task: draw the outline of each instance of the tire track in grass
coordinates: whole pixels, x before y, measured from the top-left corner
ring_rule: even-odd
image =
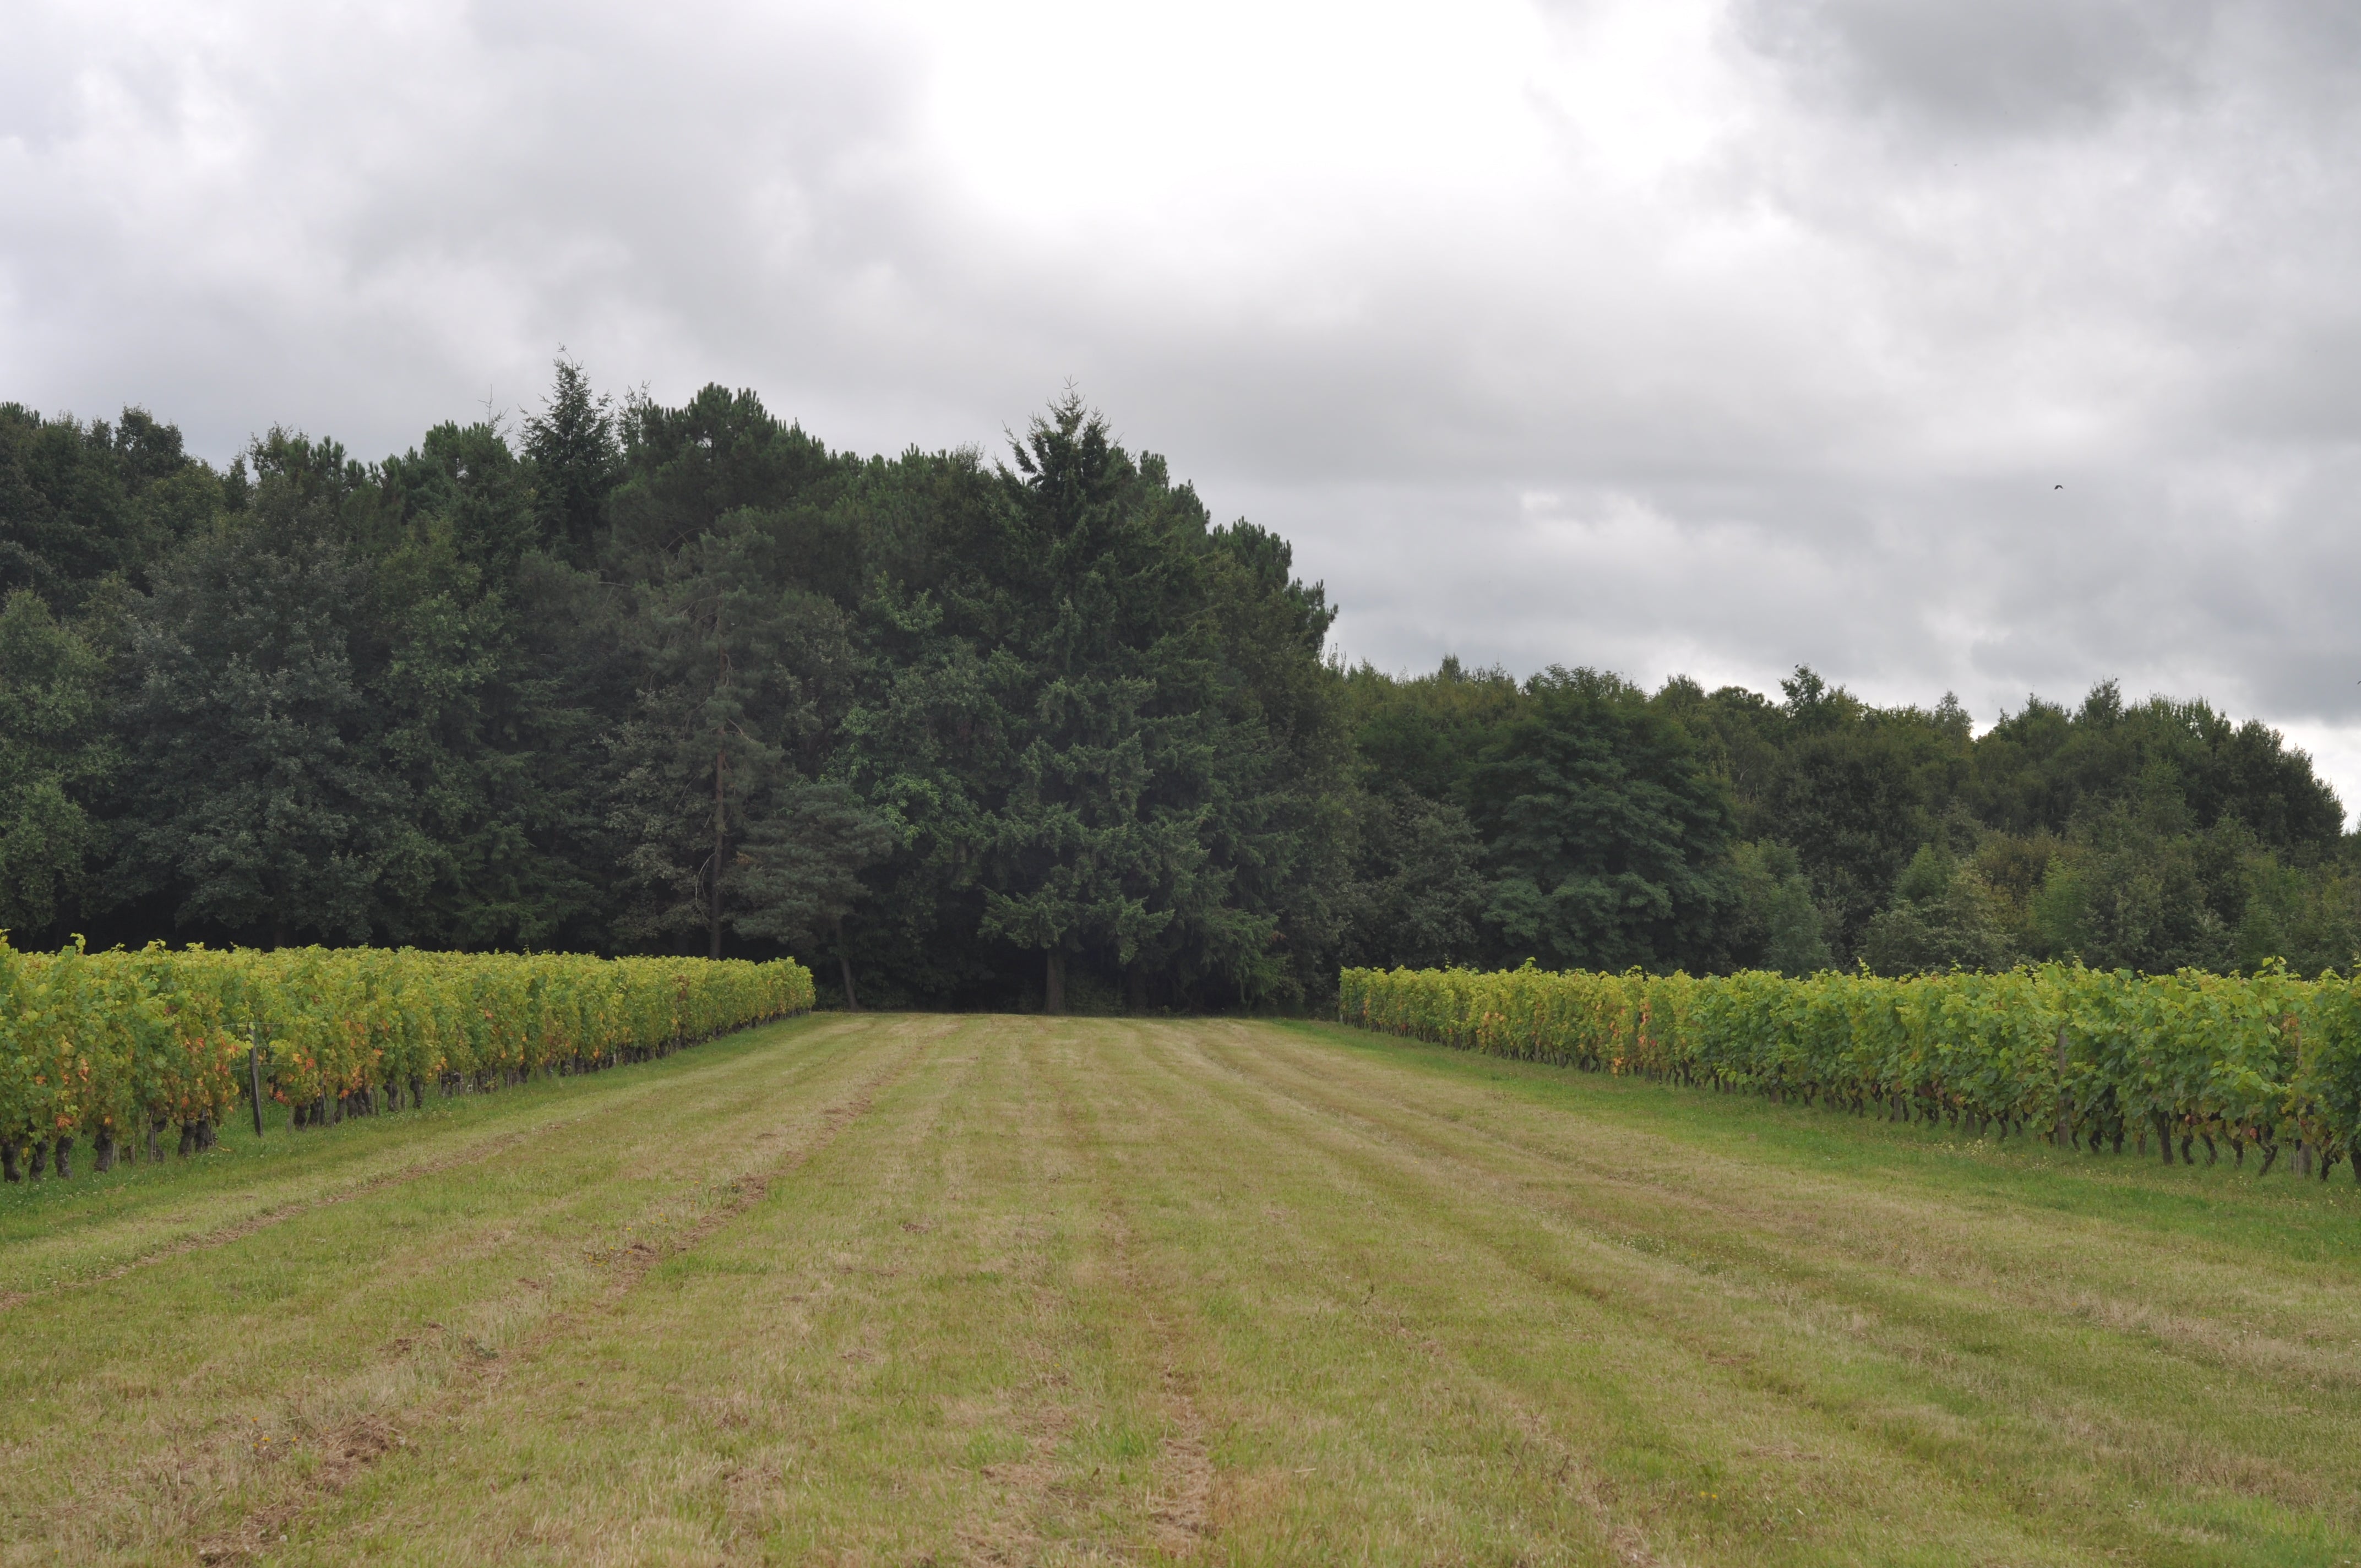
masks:
[[[1057,1282],[1058,1200],[1032,1194],[1063,1190],[1069,1163],[1039,1125],[1038,1099],[1010,1041],[1034,1020],[972,1016],[942,1021],[947,1051],[933,1065],[958,1069],[897,1095],[895,1114],[817,1176],[819,1223],[782,1225],[741,1238],[742,1248],[786,1228],[778,1252],[802,1254],[807,1272],[782,1277],[800,1330],[795,1350],[763,1364],[764,1374],[810,1389],[796,1416],[764,1426],[774,1488],[784,1452],[805,1486],[804,1513],[742,1504],[727,1511],[727,1534],[674,1552],[680,1560],[750,1556],[748,1538],[762,1536],[761,1561],[779,1560],[782,1535],[808,1529],[801,1561],[1027,1563],[1038,1561],[1057,1525],[1047,1505],[1072,1496],[1059,1478],[1056,1453],[1077,1422],[1071,1401],[1088,1379],[1088,1349],[1070,1325],[1071,1294]],[[970,1326],[978,1348],[946,1345],[938,1316],[966,1305],[990,1314]],[[981,1262],[1016,1287],[973,1300],[950,1281]],[[954,1432],[1014,1436],[1021,1453],[955,1454]],[[890,1463],[890,1484],[848,1519],[840,1507]],[[983,1368],[1006,1364],[1005,1381]]]
[[[651,1092],[687,1088],[729,1070],[739,1058],[732,1057],[721,1060],[692,1059],[684,1074],[592,1085],[588,1093],[604,1092],[604,1103],[582,1106],[569,1115],[562,1104],[521,1107],[522,1115],[543,1109],[561,1112],[526,1127],[489,1133],[446,1154],[401,1166],[320,1193],[269,1205],[225,1224],[160,1245],[97,1272],[70,1274],[40,1288],[0,1289],[0,1315],[25,1305],[116,1281],[148,1267],[222,1247],[288,1221],[371,1196],[387,1190],[475,1165],[605,1116],[629,1110],[628,1100]],[[675,1057],[606,1069],[620,1075],[679,1061]],[[798,1043],[823,1040],[835,1030],[805,1030]],[[396,1132],[401,1113],[395,1112],[377,1130]],[[301,1182],[314,1172],[292,1172],[280,1179],[282,1182]],[[780,1020],[755,1026],[757,1030],[780,1027]],[[126,1215],[118,1223],[148,1216]],[[495,1105],[489,1113],[498,1116],[503,1108]],[[452,1129],[461,1137],[470,1129]]]
[[[307,1522],[291,1556],[298,1562],[423,1558],[453,1563],[524,1559],[569,1563],[800,1561],[1035,1560],[1027,1519],[992,1507],[1026,1480],[1023,1446],[1038,1398],[1054,1410],[1082,1384],[1094,1333],[1075,1332],[1058,1290],[1074,1182],[1027,1100],[1046,1102],[1006,1070],[1013,1052],[972,1047],[994,1024],[950,1020],[918,1071],[883,1091],[871,1113],[683,1267],[613,1308],[575,1353],[518,1366],[505,1390],[369,1486]]]
[[[1775,1239],[1784,1255],[1806,1247],[1827,1251],[1861,1267],[1992,1297],[2015,1310],[2081,1317],[2136,1339],[2153,1341],[2195,1365],[2307,1386],[2324,1381],[2361,1391],[2361,1333],[2323,1344],[2320,1322],[2345,1312],[2360,1278],[2352,1271],[2125,1226],[2109,1218],[2042,1208],[2040,1228],[2026,1227],[2022,1203],[2005,1197],[1978,1206],[1918,1184],[1899,1194],[1783,1164],[1774,1166],[1778,1190],[1745,1184],[1765,1168],[1656,1135],[1622,1133],[1634,1141],[1620,1163],[1471,1117],[1447,1116],[1432,1106],[1378,1098],[1386,1113],[1337,1101],[1335,1091],[1357,1082],[1349,1070],[1322,1077],[1310,1063],[1316,1049],[1298,1038],[1290,1093],[1422,1146],[1448,1151],[1454,1137],[1502,1147],[1564,1176]],[[2142,1260],[2127,1279],[2092,1275],[2096,1250],[2110,1245],[2134,1247]],[[2124,1299],[2128,1291],[2175,1288],[2202,1266],[2210,1286],[2201,1296],[2178,1295],[2170,1304]],[[1526,1102],[1535,1114],[1587,1126],[1579,1111]],[[1267,1071],[1283,1069],[1283,1053],[1257,1052],[1253,1061]],[[2225,1311],[2247,1320],[2235,1335],[2218,1332]],[[1872,1238],[1900,1233],[1910,1240],[1872,1245]],[[2007,1219],[1996,1223],[1990,1203],[2007,1203]],[[1770,1257],[1773,1244],[1763,1239],[1756,1252]],[[1725,1178],[1718,1187],[1704,1179],[1708,1170]]]
[[[1515,1430],[1523,1447],[1546,1453],[1519,1468],[1547,1472],[1560,1497],[1572,1498],[1595,1531],[1598,1549],[1626,1568],[1667,1568],[1644,1532],[1622,1509],[1611,1484],[1572,1446],[1554,1438],[1543,1410],[1498,1379],[1482,1374],[1462,1357],[1450,1356],[1447,1363],[1454,1379],[1477,1397],[1466,1402]],[[1200,1028],[1184,1033],[1162,1028],[1138,1031],[1138,1040],[1123,1057],[1141,1069],[1154,1067],[1180,1087],[1198,1078],[1173,1060],[1202,1053],[1205,1046]],[[1372,1322],[1384,1312],[1376,1310],[1378,1288],[1395,1273],[1372,1266],[1363,1276],[1352,1276],[1345,1266],[1323,1271],[1322,1277],[1368,1285],[1367,1292],[1337,1294],[1333,1305],[1356,1321]],[[1300,1158],[1303,1142],[1276,1134],[1273,1121],[1254,1114],[1254,1107],[1231,1100],[1226,1107],[1239,1134],[1236,1145],[1284,1148]],[[1433,1356],[1442,1347],[1396,1313],[1372,1335],[1389,1343],[1413,1345]],[[1153,1094],[1142,1096],[1151,1103],[1173,1103],[1185,1095]]]
[[[1143,1260],[1140,1236],[1105,1154],[1103,1137],[1086,1120],[1074,1086],[1044,1070],[1055,1098],[1055,1112],[1066,1144],[1089,1170],[1112,1270],[1124,1288],[1130,1311],[1138,1319],[1155,1355],[1154,1380],[1168,1431],[1159,1442],[1159,1469],[1167,1475],[1147,1509],[1155,1526],[1154,1548],[1170,1558],[1187,1558],[1211,1546],[1214,1533],[1210,1507],[1215,1479],[1204,1423],[1198,1409],[1195,1377],[1183,1353],[1192,1345],[1176,1316],[1158,1305],[1170,1291]]]
[[[494,1395],[520,1369],[530,1368],[562,1340],[586,1327],[595,1316],[614,1311],[659,1264],[697,1247],[761,1201],[774,1182],[824,1151],[873,1107],[879,1095],[908,1073],[937,1041],[922,1036],[888,1065],[855,1085],[848,1096],[821,1113],[811,1134],[763,1168],[724,1184],[730,1195],[656,1245],[636,1241],[619,1252],[605,1287],[592,1299],[572,1304],[543,1320],[521,1343],[493,1360],[465,1369],[457,1386],[406,1424],[381,1420],[354,1426],[327,1445],[333,1458],[314,1471],[296,1494],[251,1512],[236,1528],[201,1543],[198,1556],[206,1563],[239,1563],[264,1554],[304,1512],[340,1493],[368,1466],[426,1426],[451,1423]]]
[[[1627,1179],[1506,1131],[1445,1118],[1430,1107],[1394,1101],[1352,1074],[1321,1074],[1317,1050],[1299,1046],[1297,1053],[1229,1051],[1226,1067],[1242,1075],[1285,1078],[1288,1096],[1371,1129],[1377,1141],[1404,1144],[1470,1173],[1511,1203],[1631,1245],[1641,1234],[1637,1217],[1582,1209],[1567,1181],[1631,1197],[1637,1192],[1682,1217],[1692,1234],[1676,1250],[1697,1289],[1742,1296],[1780,1321],[1743,1325],[1753,1353],[1719,1360],[1741,1365],[1741,1376],[1758,1384],[1798,1332],[1817,1329],[1874,1347],[1930,1404],[1950,1409],[1965,1398],[1990,1425],[2055,1455],[2054,1468],[2082,1466],[2092,1487],[2125,1490],[2114,1505],[2140,1521],[2191,1486],[2206,1486],[2313,1518],[2335,1513],[2353,1488],[2314,1457],[2295,1458],[2288,1424],[2261,1416],[2246,1423],[2244,1449],[2225,1453],[2219,1433],[2191,1434],[2177,1418],[2193,1394],[2165,1379],[2213,1384],[2227,1377],[2224,1358],[2202,1355],[2168,1336],[2128,1332],[2061,1302],[2048,1281],[2026,1288],[1999,1263],[1967,1281],[1893,1268],[1856,1232],[1787,1235],[1789,1201],[1753,1190],[1739,1204],[1717,1206],[1681,1182]],[[2336,1388],[2335,1361],[2315,1358],[2308,1378],[2276,1377],[2279,1408],[2353,1430],[2353,1409],[2312,1409]],[[1926,1232],[1990,1224],[1987,1216],[1954,1214],[1938,1194],[1913,1209],[1888,1212],[1894,1200],[1854,1201],[1843,1212]],[[1842,1424],[1916,1464],[1927,1454],[1923,1431]],[[2012,1508],[2013,1518],[2046,1530],[2076,1529],[2073,1513],[2045,1500],[2042,1507]],[[1497,1148],[1543,1177],[1513,1178],[1454,1143]],[[1952,1486],[1983,1486],[1980,1467],[1946,1457],[1940,1472]],[[1811,1399],[1810,1379],[1786,1378],[1786,1398]],[[1739,1162],[1717,1157],[1741,1190],[1750,1171]],[[2143,1380],[2136,1368],[2152,1361],[2158,1377]],[[1714,1360],[1714,1346],[1698,1340],[1690,1348]],[[1996,1348],[2024,1340],[2020,1354]]]
[[[1225,1177],[1256,1180],[1256,1154],[1293,1145],[1229,1113],[1227,1136],[1214,1136],[1200,1126],[1177,1127],[1169,1107],[1186,1102],[1201,1113],[1209,1102],[1185,1094],[1191,1078],[1164,1061],[1167,1030],[1103,1024],[1122,1032],[1113,1040],[1077,1041],[1063,1057],[1060,1110],[1071,1140],[1088,1158],[1102,1229],[1138,1330],[1167,1430],[1159,1450],[1162,1479],[1148,1505],[1149,1532],[1135,1548],[1176,1560],[1258,1550],[1246,1539],[1224,1541],[1216,1498],[1245,1485],[1262,1492],[1275,1477],[1247,1475],[1225,1486],[1212,1460],[1209,1424],[1202,1410],[1206,1365],[1224,1359],[1218,1347],[1189,1327],[1180,1274],[1207,1267],[1209,1260],[1191,1255],[1185,1267],[1162,1255],[1170,1248],[1150,1239],[1135,1212],[1140,1205],[1160,1202],[1159,1190],[1202,1190],[1204,1174],[1171,1163],[1180,1150],[1218,1146],[1233,1154],[1220,1168]],[[1598,1552],[1627,1568],[1661,1568],[1663,1562],[1636,1526],[1618,1512],[1609,1488],[1568,1445],[1550,1442],[1545,1422],[1521,1405],[1511,1419],[1527,1447],[1549,1449],[1545,1467],[1563,1497],[1571,1497],[1592,1526]],[[1158,1164],[1139,1170],[1109,1142],[1114,1125],[1134,1132],[1131,1147]],[[1460,1382],[1490,1388],[1487,1418],[1498,1420],[1510,1400],[1463,1366]],[[1341,1541],[1323,1539],[1319,1551],[1379,1550],[1369,1541],[1349,1550]],[[1447,1552],[1436,1539],[1422,1538],[1419,1552]],[[1399,1441],[1397,1433],[1367,1433],[1380,1447]],[[1160,1080],[1143,1088],[1143,1074]]]
[[[1749,1377],[1745,1359],[1716,1354],[1714,1333],[1681,1322],[1666,1291],[1711,1305],[1682,1270],[1591,1235],[1567,1216],[1552,1213],[1501,1174],[1463,1156],[1450,1158],[1312,1102],[1241,1065],[1242,1056],[1260,1066],[1266,1041],[1231,1034],[1170,1041],[1164,1054],[1195,1069],[1179,1074],[1266,1127],[1266,1135],[1319,1154],[1345,1179],[1334,1184],[1399,1217],[1389,1232],[1430,1229],[1526,1285],[1535,1304],[1580,1298],[1638,1360],[1618,1358],[1609,1367],[1611,1387],[1640,1409],[1661,1402],[1664,1387],[1697,1387],[1733,1424],[1802,1432],[1817,1446],[1847,1449],[1871,1469],[1904,1466],[1890,1486],[1935,1487],[1949,1505],[1923,1511],[1930,1528],[1944,1519],[1971,1537],[1997,1530],[2015,1539],[1995,1544],[2015,1561],[2046,1561],[2078,1550],[2025,1537],[2019,1519],[1978,1505],[1916,1455],[1894,1453],[1795,1404],[1792,1379],[1766,1383]],[[1549,1407],[1473,1363],[1476,1348],[1521,1355],[1524,1346],[1479,1343],[1447,1352],[1457,1376],[1492,1408],[1509,1409],[1529,1440],[1549,1430]],[[1554,1442],[1542,1445],[1570,1458],[1587,1479],[1577,1494],[1600,1506],[1601,1526],[1627,1561],[1659,1547],[1622,1511],[1621,1488],[1574,1448]],[[1415,1290],[1415,1272],[1389,1268],[1346,1250],[1332,1266],[1369,1292],[1353,1309],[1365,1316],[1385,1297]],[[1652,1419],[1646,1438],[1703,1464],[1708,1456],[1680,1423]],[[1693,1513],[1670,1486],[1656,1483],[1648,1517],[1674,1522]],[[1815,1478],[1793,1466],[1773,1466],[1779,1489],[1808,1495]],[[1573,1256],[1551,1263],[1533,1256],[1527,1223]],[[1746,1543],[1789,1561],[1814,1561],[1763,1540]],[[1685,1395],[1680,1406],[1694,1422],[1698,1401]],[[1752,1457],[1776,1459],[1777,1443]],[[1495,1212],[1487,1216],[1471,1206],[1471,1198]],[[1693,1530],[1713,1521],[1691,1518]]]
[[[2349,1488],[2333,1483],[2329,1456],[2311,1457],[2306,1479],[2288,1455],[2221,1449],[2216,1436],[2174,1429],[2170,1409],[2146,1417],[2125,1408],[2125,1388],[2097,1384],[2062,1401],[2051,1364],[2076,1366],[2090,1324],[2024,1319],[1949,1286],[1895,1278],[1852,1255],[1857,1237],[1804,1239],[1766,1266],[1749,1253],[1766,1249],[1763,1195],[1719,1211],[1677,1185],[1660,1202],[1702,1233],[1674,1248],[1637,1247],[1639,1217],[1586,1209],[1567,1182],[1629,1195],[1633,1183],[1613,1181],[1561,1151],[1546,1161],[1526,1139],[1387,1098],[1379,1072],[1330,1073],[1316,1048],[1248,1051],[1237,1041],[1213,1052],[1235,1076],[1285,1079],[1275,1090],[1363,1133],[1409,1165],[1445,1165],[1494,1191],[1501,1204],[1587,1232],[1603,1228],[1626,1251],[1681,1253],[1658,1286],[1668,1330],[1677,1330],[1682,1300],[1747,1305],[1727,1327],[1671,1335],[1750,1387],[1784,1399],[1795,1414],[1927,1472],[1958,1500],[1962,1517],[2008,1521],[2054,1552],[2099,1553],[2128,1531],[2168,1557],[2189,1550],[2164,1516],[2178,1507],[2226,1507],[2240,1513],[2237,1532],[2289,1549],[2334,1520],[2350,1530]],[[1555,1177],[1517,1179],[1485,1165],[1485,1146],[1528,1165],[1554,1165]],[[1741,1244],[1735,1276],[1712,1251],[1716,1231]],[[1851,1368],[1875,1365],[1889,1386],[1865,1397]],[[1873,1321],[1844,1321],[1847,1301],[1870,1307]],[[1932,1202],[1920,1225],[1960,1222]],[[1847,1340],[1872,1349],[1872,1362],[1842,1350]],[[2122,1354],[2156,1354],[2156,1346],[2136,1343]],[[1992,1471],[1993,1451],[2009,1455],[2002,1473]],[[2012,1332],[2034,1343],[2012,1353]],[[2202,1486],[2215,1503],[2192,1498],[2191,1488]]]
[[[117,1281],[141,1270],[232,1244],[279,1223],[368,1197],[385,1190],[477,1164],[528,1143],[544,1134],[563,1130],[588,1119],[587,1114],[527,1129],[496,1135],[445,1157],[402,1167],[313,1198],[294,1201],[261,1210],[239,1221],[161,1247],[101,1272],[70,1277],[35,1289],[0,1292],[0,1313],[48,1299]]]
[[[9,1473],[0,1563],[149,1561],[177,1552],[277,1497],[311,1465],[337,1464],[387,1416],[397,1421],[561,1303],[605,1284],[585,1247],[629,1222],[663,1230],[714,1198],[709,1174],[732,1174],[769,1157],[771,1128],[792,1129],[873,1064],[876,1056],[840,1037],[809,1050],[789,1036],[653,1074],[610,1106],[536,1145],[523,1161],[467,1168],[269,1230],[211,1254],[21,1312],[8,1321],[12,1365],[0,1366],[0,1444]]]
[[[961,1561],[995,1564],[1038,1562],[1057,1521],[1050,1519],[1066,1480],[1058,1463],[1059,1451],[1072,1436],[1079,1420],[1071,1317],[1082,1315],[1075,1279],[1056,1280],[1049,1267],[1039,1267],[1023,1308],[1012,1314],[1001,1348],[1029,1369],[1028,1375],[990,1401],[988,1408],[1022,1444],[1022,1455],[982,1464],[977,1472],[991,1488],[978,1491],[949,1532]],[[1003,1018],[982,1025],[973,1047],[977,1058],[994,1057],[1010,1085],[1005,1096],[1016,1107],[998,1113],[1021,1124],[1027,1186],[1068,1192],[1082,1163],[1056,1120],[1056,1087],[1045,1083],[1024,1039],[1037,1025]],[[1055,1242],[1071,1233],[1052,1199],[1038,1220],[1044,1259],[1055,1255]],[[1016,1250],[1034,1233],[1038,1216],[1025,1215],[1011,1233]]]
[[[1360,1110],[1336,1106],[1332,1084],[1304,1064],[1295,1084],[1275,1084],[1216,1046],[1204,1051],[1209,1068],[1300,1115],[1342,1163],[1383,1184],[1451,1194],[1451,1201],[1398,1203],[1405,1211],[1452,1216],[1452,1232],[1543,1291],[1581,1294],[1615,1324],[1626,1343],[1667,1361],[1655,1383],[1641,1376],[1633,1385],[1643,1404],[1654,1404],[1663,1387],[1686,1385],[1717,1390],[1734,1431],[1745,1411],[1776,1431],[1771,1442],[1741,1446],[1737,1455],[1772,1463],[1779,1488],[1796,1496],[1811,1493],[1810,1469],[1789,1462],[1815,1451],[1850,1451],[1855,1465],[1901,1467],[1886,1492],[1940,1495],[1949,1506],[1922,1511],[1928,1529],[1946,1520],[1953,1531],[2000,1530],[2013,1539],[1996,1545],[2007,1562],[2096,1561],[2084,1545],[2029,1532],[2058,1522],[1969,1494],[1960,1476],[1918,1445],[1831,1413],[1812,1398],[1806,1377],[1769,1371],[1803,1349],[1789,1325],[1763,1326],[1730,1314],[1737,1301],[1790,1313],[1798,1304],[1719,1277],[1703,1277],[1687,1264],[1598,1234],[1572,1196],[1549,1192],[1433,1139],[1407,1135]],[[1569,1255],[1554,1260],[1533,1257],[1512,1216],[1524,1216]],[[1691,1302],[1728,1317],[1708,1326],[1687,1322],[1679,1308]],[[1488,1192],[1497,1214],[1488,1222],[1465,1202],[1471,1187]],[[1504,1399],[1519,1398],[1469,1362],[1464,1349],[1456,1357],[1473,1377],[1499,1387]],[[1530,1160],[1536,1157],[1511,1140],[1477,1138]],[[1875,1508],[1863,1497],[1845,1510],[1853,1519],[1872,1517]],[[1370,1099],[1393,1109],[1377,1087],[1356,1086]],[[1699,1398],[1689,1394],[1677,1401],[1693,1415]],[[1256,1052],[1254,1068],[1271,1065]]]

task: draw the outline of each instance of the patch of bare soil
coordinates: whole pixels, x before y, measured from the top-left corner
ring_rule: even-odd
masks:
[[[311,1501],[342,1492],[369,1464],[405,1441],[391,1422],[378,1417],[363,1417],[323,1433],[316,1442],[319,1457],[298,1496],[250,1515],[236,1531],[201,1542],[196,1552],[201,1563],[210,1565],[243,1563],[251,1561],[284,1537],[287,1526]]]
[[[1170,1555],[1180,1556],[1195,1551],[1212,1533],[1211,1501],[1215,1479],[1202,1427],[1194,1402],[1169,1363],[1164,1372],[1165,1399],[1173,1428],[1163,1445],[1159,1467],[1167,1478],[1152,1510],[1158,1528],[1158,1547]]]
[[[1046,1402],[1036,1407],[1026,1424],[1027,1454],[1023,1459],[983,1466],[982,1475],[997,1490],[989,1521],[959,1530],[956,1537],[964,1561],[989,1565],[1036,1562],[1043,1541],[1032,1521],[1058,1486],[1060,1471],[1053,1455],[1072,1427],[1071,1412],[1057,1403]],[[1044,1384],[1055,1384],[1057,1378],[1043,1378]]]

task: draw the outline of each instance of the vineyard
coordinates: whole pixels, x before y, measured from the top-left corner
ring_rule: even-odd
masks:
[[[2312,982],[2275,971],[2236,978],[2191,971],[2155,977],[2061,965],[1903,979],[1828,972],[1803,980],[1753,971],[1721,977],[1541,971],[1530,966],[1514,971],[1345,970],[1341,979],[1340,1018],[1350,1025],[1502,1057],[1626,1074],[1905,1120],[1943,1121],[1974,1134],[2041,1136],[2065,1148],[2147,1152],[2151,1139],[2164,1162],[2257,1152],[2266,1173],[2285,1151],[2296,1174],[2324,1178],[2342,1160],[2361,1167],[2361,983],[2328,977]]]
[[[283,1105],[296,1128],[423,1104],[428,1095],[486,1091],[538,1074],[575,1074],[659,1055],[746,1025],[809,1010],[811,975],[796,962],[307,948],[272,951],[145,948],[138,951],[18,953],[0,940],[0,1157],[8,1181],[71,1175],[77,1142],[87,1139],[95,1168],[108,1170],[118,1157],[161,1157],[165,1135],[176,1129],[181,1156],[212,1146],[221,1121],[246,1104],[260,1130],[264,1104]]]

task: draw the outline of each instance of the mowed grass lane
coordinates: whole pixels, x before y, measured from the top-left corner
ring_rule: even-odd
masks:
[[[659,1063],[278,1142],[280,1149],[0,1202],[0,1287],[29,1291],[0,1315],[0,1446],[8,1560],[482,1563],[1339,1561],[1662,1563],[2338,1563],[2361,1561],[2361,1201],[2350,1187],[1970,1141],[1810,1111],[1438,1052],[1318,1025],[890,1016],[807,1020]]]

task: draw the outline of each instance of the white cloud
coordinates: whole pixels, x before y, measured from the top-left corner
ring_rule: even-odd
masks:
[[[1451,652],[1525,670],[1552,661],[1768,685],[1799,660],[1883,701],[1958,693],[1985,720],[2031,690],[2071,699],[2096,679],[2209,697],[2301,734],[2361,805],[2361,663],[2340,593],[2361,565],[2361,322],[2348,283],[2361,259],[2361,28],[2334,8],[2268,0],[1979,0],[1899,8],[1861,0],[1482,0],[1449,5],[482,5],[20,4],[0,79],[0,395],[92,413],[142,401],[218,456],[273,420],[338,435],[358,453],[406,446],[428,422],[534,398],[562,342],[605,380],[679,397],[708,378],[752,387],[829,440],[872,449],[990,440],[1071,378],[1209,498],[1282,531],[1344,603],[1343,645],[1398,669]]]

